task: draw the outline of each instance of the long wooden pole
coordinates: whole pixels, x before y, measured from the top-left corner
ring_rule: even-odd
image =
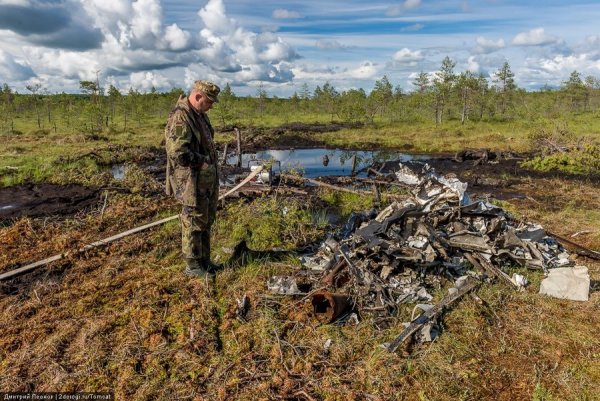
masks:
[[[237,150],[236,148],[237,156],[237,167],[241,167],[242,163],[242,159],[241,142],[241,135],[240,130],[237,127],[233,129],[236,135]]]
[[[7,272],[0,274],[0,281],[6,280],[31,271],[37,268],[65,258],[70,255],[73,255],[85,252],[94,248],[100,247],[125,237],[174,220],[179,218],[179,215],[175,215],[141,226],[137,227],[98,241],[85,245],[79,249],[65,252],[47,258]],[[218,198],[222,200],[249,182],[261,172],[263,167],[261,166],[249,174],[242,182]]]

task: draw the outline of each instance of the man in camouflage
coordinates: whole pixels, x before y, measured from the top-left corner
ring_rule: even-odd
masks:
[[[189,94],[181,96],[169,117],[165,130],[167,160],[166,193],[175,197],[183,206],[181,215],[182,235],[182,252],[186,262],[185,274],[193,276],[202,276],[215,273],[220,267],[210,262],[210,229],[215,219],[219,185],[216,149],[213,140],[214,132],[206,113],[218,99],[219,87],[208,81],[200,80],[195,82]]]

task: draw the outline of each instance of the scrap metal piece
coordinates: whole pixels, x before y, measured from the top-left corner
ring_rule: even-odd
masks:
[[[299,289],[295,279],[289,276],[273,276],[268,280],[267,285],[268,289],[273,292],[279,294],[292,295],[303,294]]]
[[[422,164],[412,163],[399,163],[399,169],[395,173],[398,181],[405,184],[413,186],[421,184],[424,180],[425,176],[430,169],[430,166],[426,163]]]
[[[516,283],[504,272],[498,267],[494,265],[486,258],[484,254],[478,253],[474,253],[473,255],[475,258],[487,271],[494,272],[496,277],[500,278],[505,282],[510,285],[514,288],[518,290],[524,289]]]
[[[600,260],[600,252],[591,249],[583,246],[572,241],[562,236],[556,234],[552,232],[547,232],[547,234],[555,238],[565,246],[569,246],[575,248],[575,252],[580,255],[582,255],[596,260]]]
[[[590,283],[590,278],[588,272],[588,268],[584,266],[577,266],[573,268],[558,268],[550,269],[548,277],[542,280],[539,293],[558,298],[580,301],[588,301],[589,297]]]
[[[486,201],[478,201],[461,207],[461,212],[464,214],[472,214],[490,216],[494,216],[503,217],[508,214],[501,208]]]
[[[246,322],[247,320],[247,315],[250,309],[250,300],[249,298],[245,293],[241,299],[237,299],[237,304],[236,315],[238,319],[242,322]]]
[[[463,296],[478,287],[481,283],[476,280],[471,280],[464,285],[455,293],[446,295],[440,302],[430,309],[422,314],[411,322],[409,326],[404,329],[390,344],[385,347],[389,352],[395,352],[404,341],[420,330],[427,324],[442,313],[446,308],[456,302]]]
[[[300,261],[302,266],[310,270],[324,271],[324,270],[328,269],[331,264],[333,260],[333,256],[329,257],[322,256],[317,254],[312,256],[301,256]]]
[[[517,236],[523,240],[536,241],[534,242],[541,241],[545,236],[546,238],[546,233],[542,226],[538,224],[534,224],[525,227],[517,231]]]
[[[525,287],[528,283],[528,281],[526,277],[522,275],[515,273],[514,272],[511,279],[517,286],[521,287]]]
[[[340,236],[342,239],[348,237],[355,232],[358,227],[364,222],[369,221],[371,212],[363,213],[365,212],[352,212],[346,223],[340,232]]]
[[[336,254],[339,244],[336,240],[329,236],[320,246],[318,252],[314,255],[305,255],[300,257],[301,265],[311,270],[319,270],[321,271],[329,269],[334,263],[336,259]]]
[[[453,233],[449,238],[448,241],[449,246],[460,249],[470,251],[477,251],[490,252],[491,248],[486,241],[479,233],[465,232]]]
[[[379,222],[383,222],[387,217],[391,216],[394,211],[400,208],[399,202],[395,201],[394,202],[381,211],[376,217],[375,220]]]
[[[322,283],[328,286],[333,286],[338,275],[347,265],[347,264],[346,260],[342,258],[329,272],[328,274],[324,276],[321,280],[321,284]]]
[[[326,323],[330,323],[334,321],[346,312],[350,310],[353,304],[352,300],[349,296],[340,294],[335,294],[328,291],[318,291],[311,296],[311,303],[313,307],[313,311],[316,318],[321,322]]]

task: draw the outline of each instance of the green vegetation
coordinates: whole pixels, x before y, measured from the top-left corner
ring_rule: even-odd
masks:
[[[600,147],[597,145],[587,145],[579,149],[563,153],[556,153],[546,156],[536,156],[530,160],[521,164],[522,166],[545,172],[556,170],[563,171],[570,173],[586,175],[587,174],[600,174]]]
[[[584,136],[580,136],[570,131],[566,122],[556,122],[551,126],[544,126],[531,133],[529,136],[532,148],[538,149],[538,155],[523,163],[522,166],[545,172],[556,170],[576,174],[586,175],[587,174],[600,174],[600,143]]]
[[[358,128],[347,128],[333,133],[311,134],[297,132],[293,135],[334,147],[356,148],[373,147],[402,149],[414,152],[452,152],[469,147],[521,151],[538,150],[538,144],[531,138],[559,123],[567,127],[572,136],[571,145],[586,141],[597,147],[600,137],[600,85],[598,79],[592,76],[584,77],[575,70],[559,89],[545,88],[536,92],[527,92],[517,87],[507,61],[493,74],[491,82],[484,77],[467,71],[459,73],[454,71],[455,61],[445,58],[436,76],[421,72],[414,81],[415,92],[407,93],[384,77],[376,81],[370,93],[362,89],[352,89],[340,92],[327,82],[310,91],[307,84],[289,98],[270,97],[261,86],[254,97],[237,97],[228,85],[223,88],[219,102],[211,112],[212,123],[219,129],[231,126],[273,128],[292,122],[325,123],[336,121],[359,124]],[[54,166],[61,156],[76,156],[112,144],[131,146],[159,146],[162,139],[162,128],[169,112],[182,90],[177,88],[165,93],[152,92],[143,94],[132,89],[123,95],[112,85],[104,90],[99,82],[81,81],[82,94],[50,94],[38,85],[28,87],[27,94],[15,93],[6,83],[0,91],[0,138],[5,144],[0,163],[1,185],[9,185],[29,180],[53,179],[58,170]],[[561,168],[587,158],[591,150],[586,150],[584,154],[560,155],[545,161],[544,157],[530,164],[535,168]],[[262,138],[265,146],[282,132],[275,130]],[[594,171],[595,167],[585,165],[566,170],[576,172]],[[218,143],[233,140],[232,134],[222,133],[217,136]],[[90,161],[91,165],[67,165],[60,168],[95,168]]]
[[[327,223],[313,218],[315,212],[308,209],[301,202],[288,199],[281,200],[276,197],[257,198],[250,206],[241,201],[228,204],[222,215],[221,219],[217,220],[214,230],[217,235],[228,235],[227,243],[222,243],[223,246],[232,246],[245,239],[250,248],[258,250],[269,250],[275,247],[283,249],[295,249],[309,239],[321,234]]]

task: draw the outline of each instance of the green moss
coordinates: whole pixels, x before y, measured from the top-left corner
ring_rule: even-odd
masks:
[[[274,197],[258,198],[248,205],[242,202],[230,203],[216,221],[213,232],[219,247],[214,247],[218,255],[225,247],[229,249],[244,239],[250,248],[256,250],[269,250],[273,248],[292,249],[311,241],[321,235],[326,226],[326,221],[322,219],[315,219],[314,212],[311,208],[299,201],[291,199],[278,199]],[[228,259],[228,255],[219,255],[222,260]]]
[[[600,174],[600,145],[587,145],[581,149],[562,153],[555,153],[545,156],[537,156],[530,160],[521,163],[521,166],[544,172],[555,171],[561,171],[574,174],[586,175],[591,174]]]
[[[333,209],[337,211],[341,218],[346,219],[353,211],[362,210],[367,210],[373,207],[374,198],[370,196],[366,196],[345,192],[323,190],[320,195],[323,200],[330,205]]]

